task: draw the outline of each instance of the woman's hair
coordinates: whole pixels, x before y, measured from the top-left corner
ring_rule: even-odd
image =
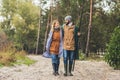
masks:
[[[51,27],[51,31],[54,31],[54,29],[56,22],[60,22],[57,20],[53,20]]]

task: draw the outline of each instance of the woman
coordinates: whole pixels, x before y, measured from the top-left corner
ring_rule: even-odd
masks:
[[[62,49],[63,51],[62,46],[62,31],[60,27],[59,22],[58,20],[54,20],[52,24],[51,30],[50,31],[49,36],[47,40],[46,47],[46,52],[43,53],[43,56],[48,58],[52,58],[53,71],[53,75],[55,75],[55,76],[60,74],[58,73],[60,60],[59,60],[61,56],[62,58]]]

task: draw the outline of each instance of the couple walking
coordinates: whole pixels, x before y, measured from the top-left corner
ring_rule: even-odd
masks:
[[[58,70],[59,72],[60,57],[63,57],[64,63],[64,69],[65,71],[64,76],[73,76],[72,72],[71,74],[74,59],[80,56],[77,56],[78,52],[78,45],[77,47],[78,43],[77,44],[78,40],[78,35],[81,35],[80,34],[80,33],[78,34],[78,33],[77,27],[73,24],[72,19],[72,17],[70,16],[66,16],[65,19],[65,24],[61,27],[60,28],[59,22],[58,20],[54,20],[52,24],[52,26],[50,31],[49,36],[47,40],[46,46],[46,50],[43,54],[44,57],[51,58],[52,60],[53,71],[53,75],[59,75],[59,74]]]

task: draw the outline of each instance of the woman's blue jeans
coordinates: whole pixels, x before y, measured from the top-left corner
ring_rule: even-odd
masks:
[[[57,56],[59,55],[51,54],[52,59],[52,63],[59,64],[60,63],[59,59],[61,59]]]
[[[52,62],[53,68],[56,73],[57,70],[57,73],[59,69],[60,59],[58,56],[59,55],[51,54],[52,60]]]

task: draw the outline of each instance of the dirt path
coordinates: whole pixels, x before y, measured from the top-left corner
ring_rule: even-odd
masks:
[[[0,69],[0,80],[120,80],[120,70],[114,70],[110,67],[104,62],[103,61],[99,62],[91,61],[76,61],[75,71],[73,72],[74,76],[70,77],[71,76],[67,77],[64,77],[63,75],[64,71],[63,66],[63,62],[61,58],[60,71],[60,76],[56,76],[58,77],[52,75],[52,70],[51,59],[48,59],[41,56],[37,56],[31,55],[29,56],[32,60],[33,59],[38,61],[34,64],[30,66],[23,65],[19,66],[9,67],[4,67]]]

